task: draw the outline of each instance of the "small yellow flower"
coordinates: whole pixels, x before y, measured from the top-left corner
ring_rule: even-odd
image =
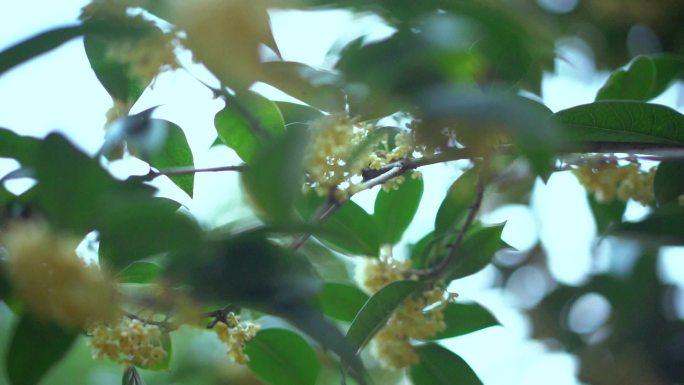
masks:
[[[652,204],[655,200],[653,193],[653,184],[656,168],[654,167],[647,171],[641,170],[639,163],[634,162],[621,167],[614,158],[605,158],[595,162],[591,162],[583,164],[572,171],[584,187],[593,194],[598,202],[609,203],[616,199],[626,202],[631,199],[636,201],[645,206]]]
[[[107,322],[117,319],[119,312],[119,296],[114,282],[95,265],[86,263],[75,254],[75,249],[78,244],[76,239],[53,233],[46,224],[37,222],[14,223],[0,237],[9,254],[8,263],[9,277],[19,296],[24,302],[28,310],[39,317],[51,319],[66,327],[73,328],[84,328],[92,322]]]
[[[232,361],[243,365],[249,361],[249,357],[244,353],[245,343],[253,338],[259,330],[259,326],[252,322],[240,322],[239,316],[233,313],[229,313],[227,317],[227,323],[219,322],[214,325],[214,329],[218,337],[227,347],[229,357]]]
[[[165,359],[167,354],[162,345],[162,331],[158,326],[144,323],[140,320],[124,318],[119,323],[112,326],[102,323],[96,325],[89,330],[90,339],[89,343],[93,352],[93,358],[100,359],[107,358],[120,364],[140,366],[144,367],[157,365]]]

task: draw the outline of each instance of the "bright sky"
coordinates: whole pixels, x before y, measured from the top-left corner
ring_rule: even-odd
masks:
[[[105,113],[110,106],[110,99],[93,74],[83,51],[82,42],[77,39],[0,77],[0,125],[28,135],[42,136],[55,129],[64,132],[83,148],[93,154],[102,142]],[[477,300],[492,310],[506,328],[496,327],[449,341],[448,345],[465,358],[488,385],[577,384],[574,375],[578,364],[567,354],[548,351],[541,343],[525,339],[530,326],[520,311],[515,309],[510,295],[488,287],[498,278],[494,268],[488,268],[474,276],[451,285],[465,300]],[[595,253],[605,253],[610,244],[596,248],[596,230],[584,196],[585,192],[570,173],[556,173],[546,186],[539,182],[532,195],[531,208],[520,205],[505,206],[485,215],[484,220],[489,223],[507,222],[504,239],[521,250],[529,250],[540,236],[548,253],[552,274],[561,282],[579,284],[595,266]],[[155,105],[162,104],[155,116],[172,120],[186,130],[198,167],[235,164],[240,160],[226,149],[208,149],[215,137],[213,116],[223,103],[211,99],[211,94],[183,70],[162,75],[134,108],[134,113]],[[354,22],[348,13],[337,11],[318,13],[280,11],[273,14],[274,33],[285,59],[323,68],[332,64],[326,54],[331,47],[352,39],[371,27],[376,19],[368,17]],[[568,62],[559,62],[557,74],[546,76],[543,87],[544,102],[554,111],[591,101],[606,75],[595,73],[591,60],[576,41],[566,40],[558,46]],[[180,200],[205,224],[213,225],[250,215],[239,194],[234,173],[197,175],[194,201],[183,195],[168,181],[157,182],[165,194]],[[0,13],[0,49],[40,31],[74,22],[85,0],[25,0],[13,2]],[[452,166],[436,165],[424,170],[426,189],[419,216],[409,229],[405,241],[415,241],[424,235],[426,228],[431,228],[437,208],[449,185],[460,172]],[[529,291],[533,302],[548,284],[548,279],[533,269],[521,272],[519,287]],[[665,272],[681,266],[682,249],[670,248],[662,260]],[[113,166],[113,172],[123,174],[141,167],[139,163],[128,162]],[[672,89],[656,101],[676,107],[678,92]],[[359,196],[359,203],[372,210],[372,192]],[[13,161],[0,160],[0,175],[14,167]],[[387,28],[375,27],[371,32],[378,38],[389,32]],[[19,190],[26,187],[26,181],[14,181],[7,186]],[[644,214],[640,208],[630,206],[629,216],[633,218]],[[684,281],[682,274],[668,274],[665,278],[679,282]],[[192,72],[205,77],[196,67]]]

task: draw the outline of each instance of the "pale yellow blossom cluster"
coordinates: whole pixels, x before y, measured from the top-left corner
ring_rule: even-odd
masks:
[[[227,346],[229,358],[233,361],[240,364],[244,364],[248,362],[250,358],[244,353],[245,343],[253,338],[259,330],[259,326],[252,322],[240,322],[239,316],[231,312],[227,317],[227,323],[219,322],[214,325],[214,329],[220,340]]]
[[[451,297],[443,288],[435,287],[406,300],[398,307],[387,323],[377,334],[372,341],[371,346],[373,354],[386,366],[396,368],[402,368],[407,367],[418,362],[418,356],[412,344],[413,340],[427,339],[446,328],[442,312]],[[365,258],[358,266],[356,278],[360,286],[372,295],[388,284],[399,280],[411,278],[410,261],[399,261],[393,258],[389,248],[384,248],[379,259]]]
[[[634,162],[621,166],[614,158],[606,158],[598,162],[589,162],[581,165],[573,171],[582,185],[590,192],[594,193],[597,201],[606,203],[611,202],[616,198],[625,202],[630,199],[634,200],[644,205],[649,205],[654,202],[653,185],[656,170],[655,166],[647,171],[642,170],[638,162]]]
[[[39,317],[53,320],[65,327],[77,329],[86,327],[92,322],[106,322],[114,320],[119,316],[119,297],[115,283],[96,265],[86,263],[74,253],[79,240],[52,232],[48,226],[41,222],[23,222],[13,224],[0,234],[0,238],[8,253],[8,270],[11,283],[29,311]]]
[[[90,329],[88,333],[91,337],[89,341],[93,354],[93,358],[100,359],[108,359],[128,366],[133,365],[141,367],[146,367],[158,365],[166,358],[167,354],[162,345],[162,332],[159,326],[144,323],[136,319],[123,318],[119,323],[112,326],[104,323],[100,323]]]

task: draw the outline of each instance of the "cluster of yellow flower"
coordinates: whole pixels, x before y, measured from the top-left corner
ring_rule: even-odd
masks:
[[[453,296],[449,294],[442,288],[436,287],[425,291],[414,297],[408,299],[401,304],[385,325],[373,339],[371,348],[374,355],[387,367],[404,368],[416,363],[419,359],[411,343],[414,339],[426,339],[445,329],[446,325],[443,318],[443,309]],[[358,284],[372,295],[388,284],[403,279],[411,278],[410,261],[398,261],[391,256],[391,248],[384,247],[378,259],[365,258],[357,266],[357,272],[356,279]]]
[[[100,359],[107,358],[111,360],[128,366],[133,365],[143,367],[153,366],[159,364],[165,359],[167,354],[162,345],[162,331],[158,326],[144,323],[139,320],[125,318],[118,324],[111,326],[101,322],[89,330],[90,338],[89,342],[93,351],[93,358]]]
[[[623,202],[632,199],[644,205],[651,205],[654,201],[653,184],[656,166],[647,171],[642,170],[638,162],[632,162],[628,165],[620,166],[615,158],[604,158],[596,162],[589,162],[581,165],[573,171],[582,185],[589,191],[594,193],[597,201],[606,203],[613,201],[616,197]]]
[[[214,328],[220,340],[226,345],[230,359],[234,362],[244,364],[249,361],[249,357],[244,352],[245,343],[253,338],[259,330],[259,326],[252,322],[240,322],[239,317],[232,312],[227,315],[227,323],[221,322],[216,323]]]
[[[61,236],[52,232],[46,224],[39,222],[24,222],[11,225],[0,237],[9,254],[8,261],[9,277],[18,295],[24,302],[28,310],[37,316],[55,321],[65,327],[76,329],[86,327],[93,322],[109,322],[117,319],[119,315],[119,295],[114,281],[107,277],[99,267],[93,264],[87,264],[74,253],[78,243],[76,239],[66,236]]]

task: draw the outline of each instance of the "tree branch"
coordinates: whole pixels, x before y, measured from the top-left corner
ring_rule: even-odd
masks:
[[[239,171],[243,171],[248,167],[245,165],[234,165],[230,166],[220,166],[204,168],[183,167],[166,169],[160,170],[150,170],[146,176],[152,178],[163,175],[168,176],[188,175],[203,172],[210,172]]]

